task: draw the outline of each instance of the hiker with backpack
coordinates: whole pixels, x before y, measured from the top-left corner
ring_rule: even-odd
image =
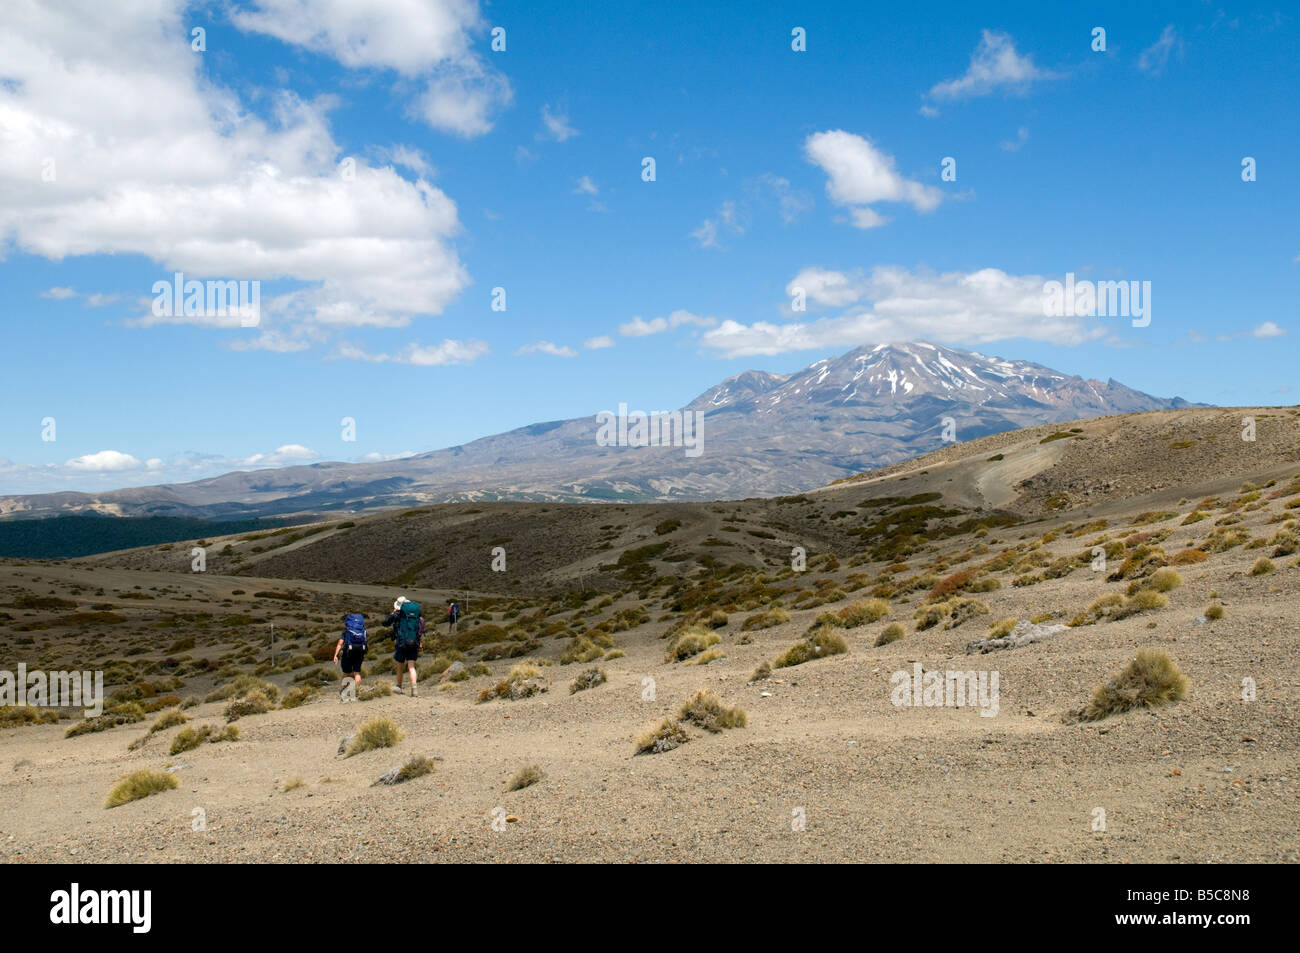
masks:
[[[334,664],[340,665],[343,676],[340,694],[340,702],[356,701],[356,691],[361,681],[361,671],[367,648],[367,640],[364,615],[359,613],[351,613],[343,616],[344,630],[338,641],[334,655]]]
[[[391,628],[395,644],[394,660],[396,664],[396,682],[394,689],[398,694],[402,694],[404,672],[410,676],[410,697],[418,696],[416,662],[419,656],[425,627],[420,605],[401,596],[394,604],[394,610],[383,623]]]
[[[455,633],[460,614],[460,609],[456,602],[450,600],[447,613],[448,625],[448,635]]]

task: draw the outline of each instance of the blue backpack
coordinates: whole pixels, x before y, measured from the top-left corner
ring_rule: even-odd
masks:
[[[367,638],[364,619],[364,615],[357,613],[345,615],[345,628],[343,636],[345,647],[350,650],[360,650],[364,651],[367,647]]]
[[[396,640],[401,643],[416,643],[420,641],[421,629],[421,605],[410,600],[402,604],[400,611],[400,617],[396,629]]]

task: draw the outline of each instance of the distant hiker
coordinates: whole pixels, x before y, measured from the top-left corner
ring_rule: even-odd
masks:
[[[367,640],[364,615],[359,613],[352,613],[343,616],[344,630],[338,641],[334,655],[334,663],[340,665],[343,676],[340,694],[340,702],[356,701],[356,691],[361,681],[361,672],[367,648]]]
[[[454,633],[460,616],[460,611],[459,607],[454,601],[450,601],[447,609],[448,631],[449,635]]]
[[[410,676],[410,697],[416,697],[418,693],[416,663],[420,653],[424,628],[420,605],[402,596],[394,604],[394,611],[386,619],[384,624],[390,627],[396,644],[393,658],[396,664],[396,678],[395,691],[400,694],[403,690],[403,678],[404,672]]]

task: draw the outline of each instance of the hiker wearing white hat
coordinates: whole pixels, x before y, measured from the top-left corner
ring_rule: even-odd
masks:
[[[416,663],[420,653],[424,631],[424,622],[419,604],[400,595],[394,603],[394,610],[383,623],[391,628],[395,644],[394,661],[396,665],[396,682],[394,689],[398,694],[402,694],[404,676],[409,674],[411,698],[418,694]]]

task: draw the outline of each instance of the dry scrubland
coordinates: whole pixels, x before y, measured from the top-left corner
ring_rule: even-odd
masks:
[[[321,522],[272,533],[208,541],[208,573],[189,573],[189,542],[66,562],[0,562],[0,617],[10,633],[0,668],[104,669],[112,698],[101,721],[0,709],[0,857],[21,861],[461,860],[466,861],[1296,861],[1300,570],[1300,411],[1267,409],[1174,411],[1084,421],[983,438],[796,498],[674,505],[457,504]],[[438,609],[452,589],[471,594],[460,634],[427,639],[419,699],[389,695],[391,642],[374,644],[358,704],[339,704],[331,658],[342,612],[363,609],[373,624],[399,591]],[[893,706],[890,675],[919,663],[927,670],[997,670],[1001,710]],[[970,644],[1029,631],[1043,639],[983,653]],[[507,573],[490,572],[491,547],[506,548]],[[1241,441],[1241,416],[1257,418],[1257,441]],[[807,549],[807,571],[790,570],[791,547]],[[1257,700],[1242,701],[1242,679],[1255,679]],[[792,831],[792,811],[803,809],[807,830]],[[269,623],[276,623],[277,656],[268,656]],[[1105,809],[1106,831],[1092,830],[1096,807]],[[195,808],[205,813],[206,831],[191,829]]]

